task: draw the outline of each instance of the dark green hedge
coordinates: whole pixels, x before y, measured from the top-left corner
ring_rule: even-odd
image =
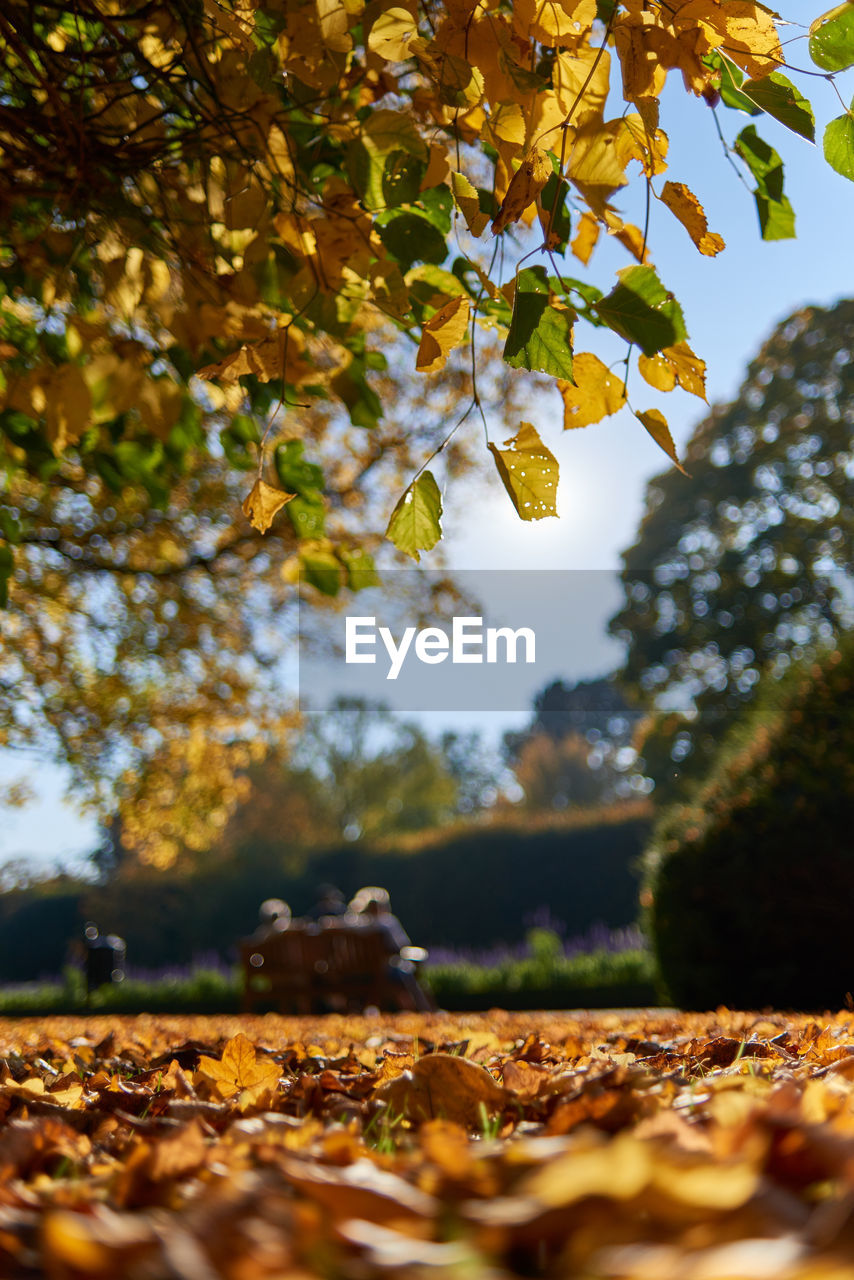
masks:
[[[647,858],[651,899],[648,923],[662,978],[673,1000],[681,1006],[803,1009],[840,1008],[854,987],[854,652],[850,645],[809,668],[795,671],[765,694],[749,719],[725,743],[718,761],[688,802],[666,811],[656,829]]]
[[[0,979],[21,981],[60,971],[70,942],[87,918],[127,939],[129,965],[152,968],[187,964],[195,957],[212,953],[229,958],[236,940],[255,929],[259,902],[270,896],[284,897],[298,916],[311,906],[319,883],[333,881],[349,896],[365,884],[380,884],[390,890],[393,906],[415,943],[429,946],[484,947],[522,942],[535,914],[546,907],[573,937],[598,922],[615,929],[636,921],[640,854],[649,830],[648,818],[613,815],[596,823],[524,831],[510,826],[460,830],[411,852],[376,851],[359,843],[313,855],[303,872],[288,874],[286,838],[244,851],[234,863],[188,877],[175,873],[150,873],[100,887],[82,886],[58,899],[50,887],[8,894],[0,899]]]

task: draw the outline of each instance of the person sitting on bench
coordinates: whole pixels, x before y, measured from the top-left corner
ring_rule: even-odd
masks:
[[[417,1011],[431,1011],[435,1009],[435,1004],[420,985],[416,976],[416,965],[426,959],[427,952],[424,948],[414,947],[400,921],[391,911],[388,891],[375,885],[360,890],[349,903],[349,912],[361,926],[377,930],[383,939],[389,958],[389,978],[399,988],[410,1008]]]

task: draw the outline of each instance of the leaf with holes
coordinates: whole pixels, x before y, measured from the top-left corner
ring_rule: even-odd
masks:
[[[558,462],[552,453],[544,446],[538,433],[531,423],[522,422],[516,435],[506,441],[503,450],[490,442],[489,448],[495,460],[500,477],[521,519],[528,521],[557,515],[556,496],[559,473]]]

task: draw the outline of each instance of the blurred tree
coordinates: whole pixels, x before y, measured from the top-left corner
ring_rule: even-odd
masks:
[[[646,726],[645,761],[665,792],[704,771],[725,727],[754,695],[760,682],[828,643],[854,620],[851,546],[854,533],[854,301],[844,301],[829,309],[803,309],[781,323],[753,361],[735,402],[715,410],[698,425],[686,451],[689,481],[670,472],[651,481],[638,540],[623,556],[626,603],[611,623],[611,630],[628,645],[624,679],[633,696],[657,714]]]
[[[334,826],[337,835],[350,841],[436,826],[452,817],[457,807],[457,786],[441,752],[416,725],[400,721],[386,707],[357,698],[339,697],[324,711],[307,717],[293,751],[294,766],[308,770],[321,786],[326,820]]]
[[[612,771],[601,764],[595,769],[591,763],[592,747],[582,735],[571,731],[558,738],[541,731],[527,738],[521,746],[513,765],[514,776],[524,793],[524,807],[539,811],[593,806],[613,797],[612,790],[615,779]]]
[[[569,684],[561,680],[553,681],[534,697],[532,721],[524,730],[505,733],[504,752],[516,779],[524,791],[526,808],[550,810],[607,803],[644,793],[647,784],[635,768],[633,737],[641,713],[630,706],[613,675]]]

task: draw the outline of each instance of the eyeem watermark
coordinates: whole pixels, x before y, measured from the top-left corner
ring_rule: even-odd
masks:
[[[536,661],[536,633],[531,627],[484,627],[482,616],[454,617],[451,621],[451,634],[440,627],[433,626],[417,629],[412,626],[405,628],[397,641],[390,628],[377,624],[376,616],[347,616],[345,623],[345,664],[377,664],[380,641],[388,660],[387,680],[397,680],[409,655],[424,664],[431,666],[449,661],[453,664],[515,664],[521,661],[533,665]]]
[[[311,711],[342,695],[382,703],[397,714],[446,712],[500,712],[529,717],[533,699],[555,681],[589,679],[620,665],[623,647],[605,634],[605,623],[619,608],[624,595],[615,571],[488,570],[438,570],[405,568],[386,569],[354,590],[341,590],[333,608],[309,580],[299,606],[298,689],[301,707]]]

